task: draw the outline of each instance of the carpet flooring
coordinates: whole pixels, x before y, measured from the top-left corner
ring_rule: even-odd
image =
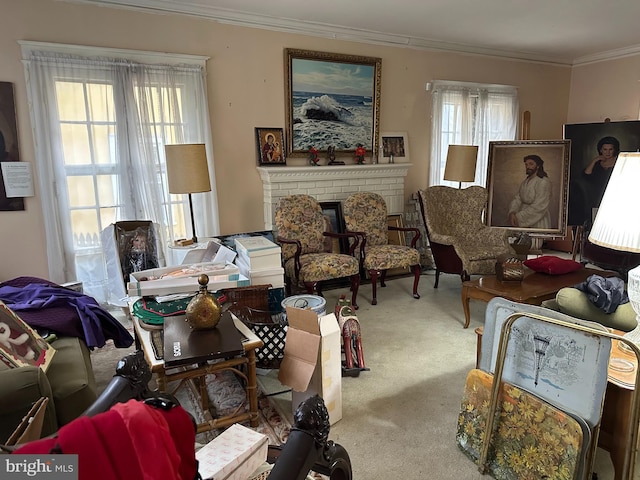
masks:
[[[463,329],[464,317],[460,300],[460,278],[454,275],[441,275],[439,289],[433,289],[434,271],[427,271],[422,275],[419,290],[422,297],[417,300],[411,297],[412,278],[404,277],[387,280],[387,288],[378,288],[378,305],[371,306],[371,285],[362,284],[358,296],[360,308],[357,313],[361,326],[365,364],[371,370],[363,372],[357,377],[342,378],[343,418],[331,427],[330,439],[344,446],[350,455],[354,479],[373,480],[405,479],[478,480],[489,478],[479,473],[477,466],[458,448],[455,438],[458,416],[467,373],[474,367],[476,355],[476,327],[483,325],[486,305],[479,301],[470,301],[471,321],[469,328]],[[258,376],[262,392],[272,395],[269,400],[285,418],[291,413],[291,396],[277,380],[276,371],[266,370]],[[608,453],[598,449],[595,469],[599,480],[614,479]],[[325,291],[328,310],[332,308],[341,294],[349,292],[347,288]],[[94,364],[104,380],[108,368],[97,350]],[[636,466],[634,480],[640,480],[640,468]],[[117,360],[112,353],[111,371]]]

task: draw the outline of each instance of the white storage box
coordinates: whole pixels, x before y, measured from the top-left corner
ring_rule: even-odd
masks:
[[[209,276],[208,288],[210,292],[225,288],[250,285],[248,278],[240,275],[238,267],[232,264],[225,265],[209,263],[201,263],[153,269],[132,273],[127,287],[129,296],[141,296],[164,295],[176,293],[182,293],[197,292],[199,288],[198,276],[204,273]]]
[[[199,472],[204,480],[210,479],[217,480],[245,480],[250,477],[253,472],[266,461],[268,449],[268,437],[240,424],[234,424],[195,453],[199,464]]]
[[[240,260],[249,265],[251,270],[275,268],[281,267],[281,247],[272,242],[265,237],[261,236],[253,236],[251,237],[243,237],[235,239],[237,255]]]
[[[251,285],[258,285],[271,284],[273,288],[279,288],[284,287],[284,268],[280,267],[263,269],[251,269],[242,257],[236,257],[236,264],[238,267],[241,274],[250,280]]]

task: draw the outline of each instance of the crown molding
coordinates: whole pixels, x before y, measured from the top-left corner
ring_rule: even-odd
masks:
[[[575,58],[553,56],[520,51],[482,47],[482,46],[439,41],[425,38],[391,34],[368,30],[348,28],[322,23],[254,14],[216,7],[196,2],[181,0],[56,0],[69,3],[88,4],[168,14],[180,14],[203,18],[224,24],[340,40],[395,47],[473,55],[547,64],[569,67],[640,54],[640,45]]]

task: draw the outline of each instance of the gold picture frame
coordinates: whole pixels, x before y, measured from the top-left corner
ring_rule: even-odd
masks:
[[[377,158],[380,109],[381,58],[294,49],[285,49],[286,151],[286,157],[306,157],[311,147],[325,153],[329,147],[334,147],[337,154],[353,156],[358,145],[364,146],[370,158]]]
[[[565,236],[567,221],[570,140],[540,140],[538,141],[495,141],[489,143],[489,154],[487,184],[489,195],[485,223],[490,226],[531,233],[540,236]],[[532,183],[525,187],[527,176],[525,169],[525,158],[531,156],[543,160],[542,169],[529,178],[544,178],[546,192],[551,187],[544,218],[533,213],[527,217],[536,221],[532,224],[512,225],[509,213],[514,207],[521,211],[526,208],[533,210],[542,208],[539,204],[535,205],[525,197],[533,193],[526,193],[526,189],[533,189]]]

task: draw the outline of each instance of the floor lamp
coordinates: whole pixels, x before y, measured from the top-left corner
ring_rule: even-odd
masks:
[[[589,241],[600,246],[626,252],[640,252],[640,221],[637,214],[637,190],[640,183],[640,153],[620,153],[618,157],[601,202],[592,228],[589,234]],[[636,314],[636,318],[640,324],[640,265],[629,271],[627,290],[631,304]],[[640,346],[640,325],[633,330],[625,334],[625,338]]]
[[[475,181],[475,174],[478,150],[478,146],[460,145],[449,145],[444,175],[444,180],[451,181],[455,181],[459,182],[459,190],[462,182],[471,182]]]
[[[205,147],[205,144],[178,144],[174,145],[165,145],[166,163],[169,193],[174,194],[188,194],[193,236],[192,242],[197,244],[197,239],[193,209],[192,198],[192,193],[206,192],[211,191],[211,186]]]

